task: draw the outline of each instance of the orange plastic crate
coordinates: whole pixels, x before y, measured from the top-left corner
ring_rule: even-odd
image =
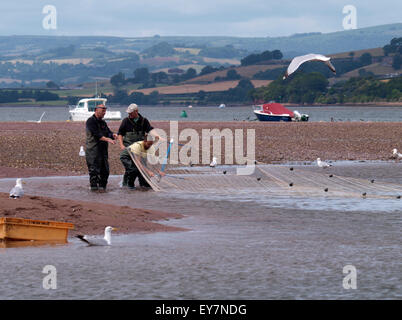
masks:
[[[37,220],[18,218],[12,218],[4,217],[0,219],[0,240],[10,240],[14,241],[18,240],[51,241],[67,242],[68,234],[68,229],[74,229],[74,225],[72,223],[52,221]]]

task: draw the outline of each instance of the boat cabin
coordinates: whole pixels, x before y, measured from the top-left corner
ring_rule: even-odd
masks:
[[[95,98],[90,98],[86,99],[81,99],[77,105],[76,107],[79,108],[87,109],[90,112],[94,112],[96,106],[101,104],[106,105],[106,103],[107,99],[101,98],[93,99]]]

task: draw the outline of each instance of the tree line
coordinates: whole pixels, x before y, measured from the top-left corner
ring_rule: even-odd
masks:
[[[4,103],[17,102],[21,100],[19,99],[33,99],[38,102],[39,101],[47,101],[60,100],[59,95],[50,92],[46,90],[0,90],[0,103]]]
[[[272,82],[268,86],[257,88],[251,92],[251,96],[256,100],[296,103],[307,103],[330,104],[350,102],[362,102],[389,101],[402,101],[402,77],[393,78],[387,81],[382,81],[370,75],[368,76],[353,77],[346,81],[341,81],[328,88],[329,81],[321,73],[313,72],[307,74],[303,73],[299,73],[293,77],[285,80],[279,78]]]
[[[244,66],[256,64],[263,62],[266,62],[272,60],[278,60],[282,59],[283,55],[281,51],[279,50],[275,50],[271,51],[267,50],[259,54],[258,53],[254,53],[247,56],[242,59],[241,60],[241,65]]]

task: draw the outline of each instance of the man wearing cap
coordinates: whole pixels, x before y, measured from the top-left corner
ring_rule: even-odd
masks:
[[[124,118],[122,122],[118,131],[118,139],[120,147],[122,151],[120,155],[120,159],[126,171],[125,172],[123,180],[123,186],[127,186],[131,189],[135,189],[135,180],[138,175],[138,170],[135,165],[127,151],[125,148],[138,141],[143,141],[146,134],[150,132],[154,128],[150,125],[149,121],[138,113],[138,106],[134,103],[129,105],[126,111],[128,113],[128,117]],[[145,187],[149,186],[147,182],[142,179],[140,181],[140,185]]]
[[[107,124],[103,119],[106,112],[106,106],[102,104],[95,106],[95,113],[86,122],[86,158],[89,174],[90,187],[93,192],[101,188],[105,191],[109,175],[108,152],[108,143],[115,144],[116,134],[112,133]]]

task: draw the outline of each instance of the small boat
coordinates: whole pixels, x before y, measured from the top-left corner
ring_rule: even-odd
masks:
[[[294,113],[286,108],[282,105],[278,103],[265,103],[267,104],[259,105],[255,106],[254,113],[260,122],[261,121],[292,121],[292,118],[294,118]]]
[[[4,218],[0,218],[0,241],[57,241],[66,243],[68,236],[68,230],[74,228],[74,224],[64,222],[37,220],[18,218],[2,217]]]
[[[225,108],[226,107],[225,104],[221,104],[220,103],[219,108]]]
[[[70,119],[73,121],[85,121],[94,114],[95,108],[98,105],[102,104],[106,106],[107,98],[85,98],[80,100],[76,106],[69,106]],[[121,120],[121,111],[113,111],[107,110],[103,120]]]
[[[294,121],[308,121],[308,115],[302,115],[296,111],[294,112],[288,109],[281,104],[272,102],[261,105],[256,105],[254,108],[254,113],[259,121],[283,121],[287,122]]]

